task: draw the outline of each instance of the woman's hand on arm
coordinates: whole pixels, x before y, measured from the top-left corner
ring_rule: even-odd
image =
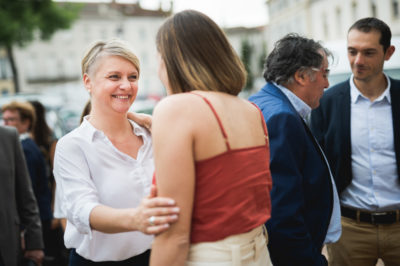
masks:
[[[147,114],[139,113],[129,112],[127,113],[128,119],[129,119],[135,122],[141,126],[146,128],[149,132],[151,132],[152,124],[152,116]]]
[[[158,234],[168,229],[170,225],[178,220],[179,209],[176,205],[175,201],[169,198],[157,197],[152,197],[150,196],[143,199],[141,203],[137,208],[121,209],[112,208],[107,206],[101,205],[94,207],[90,214],[90,224],[93,229],[106,233],[114,233],[134,231],[140,231],[146,234]]]
[[[147,234],[156,234],[167,230],[170,224],[176,221],[179,212],[174,201],[169,198],[165,198],[155,197],[157,192],[151,189],[150,195],[142,200],[138,207],[121,209],[113,208],[101,204],[98,198],[97,188],[90,177],[90,171],[82,152],[80,146],[74,143],[64,143],[61,141],[56,153],[55,168],[55,176],[57,181],[57,185],[62,192],[66,215],[68,219],[77,229],[80,233],[87,234],[93,229],[106,233],[115,233],[133,231],[141,231]],[[155,216],[154,225],[150,225],[149,217]],[[75,156],[68,156],[73,153]]]

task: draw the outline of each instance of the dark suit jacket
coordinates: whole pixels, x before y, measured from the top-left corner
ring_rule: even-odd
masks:
[[[21,142],[29,172],[33,189],[39,208],[40,217],[42,221],[47,221],[53,219],[51,208],[51,194],[47,172],[46,163],[43,155],[36,143],[30,138],[23,139]]]
[[[306,266],[321,265],[327,265],[327,262],[321,251],[330,221],[333,205],[332,183],[330,178],[329,171],[322,154],[311,132],[285,95],[274,84],[269,83],[258,92],[248,99],[257,104],[262,111],[269,133],[271,161],[270,165],[273,182],[271,194],[272,211],[270,220],[266,224],[268,232],[269,241],[268,245],[273,266],[288,265],[302,265]]]
[[[0,255],[3,261],[4,265],[11,266],[17,265],[21,252],[20,229],[21,224],[26,230],[25,238],[27,250],[39,249],[43,249],[43,244],[41,226],[37,204],[33,192],[24,157],[18,135],[15,128],[0,126],[0,223]]]
[[[332,170],[339,195],[351,182],[352,178],[351,155],[350,110],[351,104],[349,79],[326,90],[320,102],[320,106],[312,112],[311,119],[311,129],[324,151]],[[400,178],[400,80],[391,79],[391,84],[390,91],[393,120],[394,138],[394,142],[397,164],[398,174]]]

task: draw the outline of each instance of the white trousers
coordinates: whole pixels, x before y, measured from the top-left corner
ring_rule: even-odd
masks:
[[[228,237],[222,240],[214,242],[205,242],[191,245],[186,263],[186,266],[270,266],[271,264],[267,247],[267,232],[263,229],[262,225],[248,232]]]

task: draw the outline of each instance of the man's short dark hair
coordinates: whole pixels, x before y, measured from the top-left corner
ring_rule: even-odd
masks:
[[[386,23],[376,18],[372,17],[366,17],[368,18],[364,18],[357,21],[350,27],[349,32],[354,29],[367,33],[371,32],[373,30],[378,31],[381,35],[379,42],[383,47],[385,53],[390,46],[391,42],[391,36],[392,36],[390,28]]]
[[[264,73],[264,77],[267,82],[274,82],[280,85],[290,83],[293,81],[294,74],[299,70],[308,70],[312,68],[320,68],[323,62],[323,56],[320,51],[324,52],[327,57],[332,54],[320,44],[312,39],[306,38],[294,33],[290,33],[275,43],[273,51],[268,56],[266,59]]]

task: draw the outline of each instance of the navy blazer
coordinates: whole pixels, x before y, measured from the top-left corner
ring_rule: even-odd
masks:
[[[261,108],[269,133],[271,159],[270,164],[273,183],[271,194],[272,211],[270,220],[266,224],[268,232],[269,242],[268,246],[273,266],[288,265],[302,265],[306,266],[321,265],[327,265],[326,258],[320,253],[326,236],[333,208],[333,191],[329,171],[320,149],[311,132],[285,95],[273,83],[268,83],[259,92],[248,99]]]
[[[323,149],[331,167],[331,170],[334,176],[339,196],[343,191],[351,182],[352,178],[351,155],[350,109],[351,105],[350,88],[350,83],[349,80],[338,84],[325,91],[324,95],[320,102],[320,106],[312,112],[311,119],[311,129]],[[391,79],[391,85],[390,89],[394,136],[394,144],[397,163],[398,176],[400,177],[400,85],[400,80]]]
[[[29,173],[31,180],[34,193],[38,204],[41,221],[49,220],[53,218],[51,207],[51,201],[52,199],[47,172],[46,164],[44,158],[44,157],[36,143],[30,138],[27,138],[21,141]]]

